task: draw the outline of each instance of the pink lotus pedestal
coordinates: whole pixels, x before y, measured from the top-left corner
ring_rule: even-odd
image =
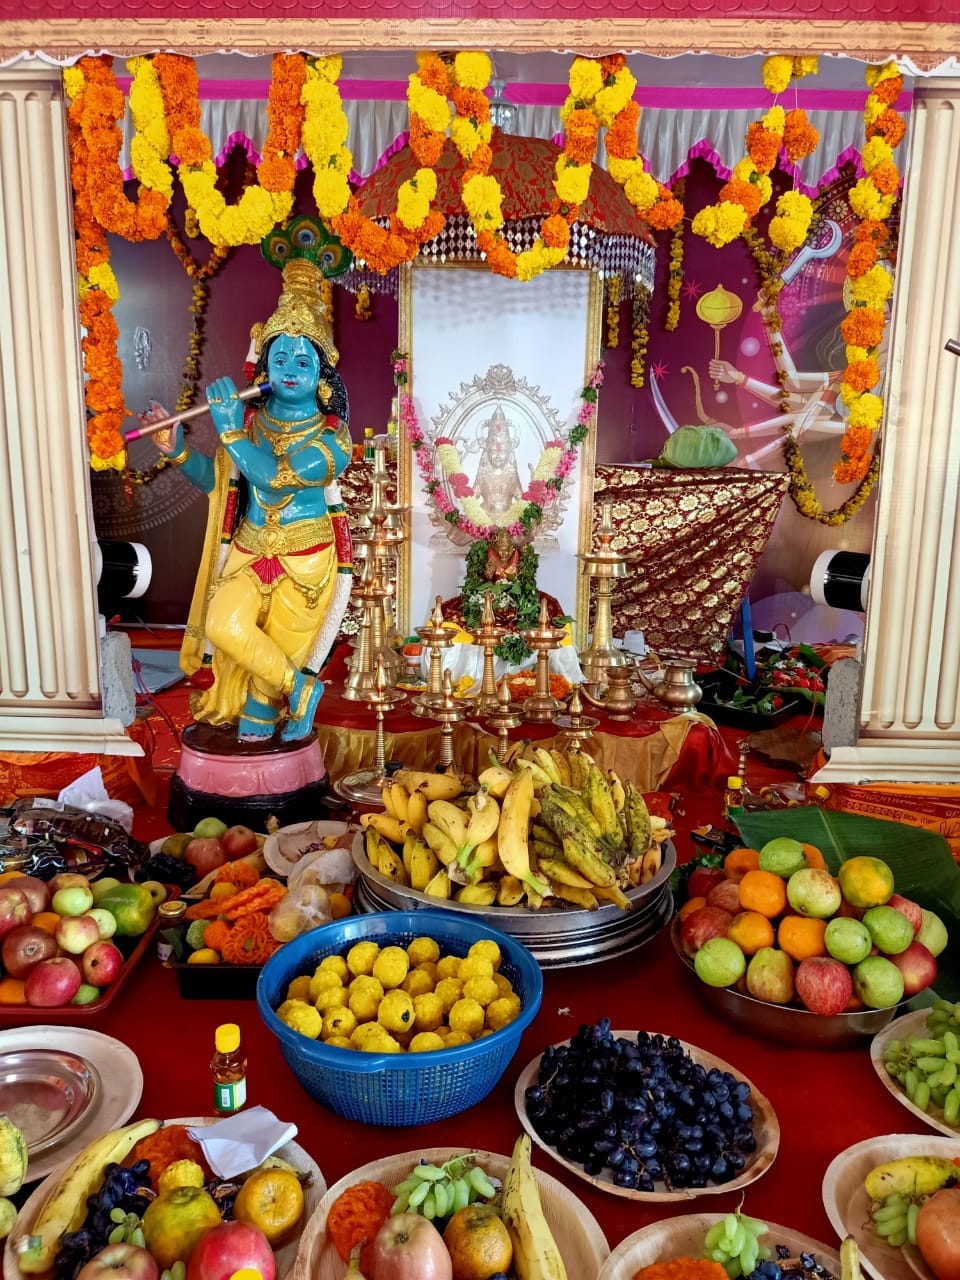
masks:
[[[238,742],[235,729],[193,723],[183,732],[180,763],[170,785],[168,818],[174,830],[189,831],[204,817],[217,817],[229,825],[242,824],[263,832],[267,819],[274,816],[281,826],[325,816],[331,807],[322,753],[315,732],[297,742],[285,743],[276,738],[267,745]]]

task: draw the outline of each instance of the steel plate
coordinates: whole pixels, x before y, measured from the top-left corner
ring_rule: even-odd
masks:
[[[82,1124],[100,1096],[101,1082],[98,1070],[85,1059],[69,1052],[39,1048],[0,1053],[0,1114],[4,1114],[23,1132],[31,1159],[63,1142]]]

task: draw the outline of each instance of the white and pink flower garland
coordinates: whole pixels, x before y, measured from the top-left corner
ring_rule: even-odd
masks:
[[[438,478],[434,470],[433,450],[424,437],[411,395],[400,392],[400,416],[406,436],[413,447],[418,468],[429,496],[444,519],[474,540],[489,540],[498,528],[506,527],[512,538],[530,538],[542,519],[544,508],[556,499],[577,461],[577,451],[596,419],[598,391],[603,381],[603,361],[595,367],[581,393],[581,404],[576,423],[564,440],[554,440],[547,443],[522,498],[497,517],[490,517],[463,472],[459,451],[451,438],[441,437],[434,443],[443,478]],[[395,384],[400,388],[407,383],[406,357],[395,353],[393,367]],[[444,479],[463,507],[462,512],[451,500],[444,487]]]

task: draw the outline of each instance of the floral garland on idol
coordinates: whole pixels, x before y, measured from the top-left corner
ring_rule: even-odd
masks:
[[[577,451],[595,421],[599,388],[603,382],[603,362],[598,362],[581,392],[581,404],[575,425],[564,439],[547,442],[521,500],[515,501],[506,512],[494,517],[488,513],[467,480],[456,444],[447,437],[438,438],[432,447],[425,438],[411,396],[401,389],[408,384],[407,356],[395,350],[391,358],[395,385],[399,388],[400,416],[404,432],[414,451],[417,465],[428,495],[446,521],[476,541],[489,541],[498,528],[506,527],[512,539],[531,538],[543,517],[544,508],[556,499],[577,462]],[[462,505],[462,511],[450,500],[444,488],[444,480]],[[434,449],[441,469],[442,479],[435,472],[433,460]]]
[[[739,237],[771,199],[773,190],[770,177],[782,150],[792,165],[813,152],[819,141],[819,133],[809,122],[803,107],[788,111],[775,103],[760,121],[749,125],[745,138],[746,154],[735,166],[728,181],[721,189],[716,204],[706,206],[695,215],[691,230],[719,249]],[[771,242],[786,253],[798,248],[806,241],[814,208],[808,196],[791,189],[780,196],[768,229]],[[776,96],[784,91],[791,80],[817,73],[817,57],[774,56],[764,60],[762,75],[765,87]]]
[[[664,328],[668,331],[677,330],[680,318],[680,297],[684,272],[684,223],[680,218],[673,229],[669,248],[668,307]],[[675,184],[673,189],[675,198],[682,204],[685,193],[685,178],[681,178]]]
[[[863,506],[879,475],[879,430],[883,413],[883,399],[872,390],[881,382],[878,352],[886,324],[886,306],[893,288],[892,274],[879,261],[889,246],[890,230],[887,222],[896,201],[901,179],[892,154],[905,135],[905,123],[892,107],[902,91],[904,81],[893,61],[881,67],[868,67],[864,77],[870,90],[864,108],[866,141],[861,154],[865,176],[854,185],[849,196],[851,208],[860,220],[847,261],[848,313],[840,327],[846,343],[846,365],[839,393],[848,410],[848,426],[841,442],[842,460],[833,467],[837,483],[860,483],[852,496],[832,512],[823,509],[809,480],[798,445],[793,438],[787,440],[786,457],[791,476],[791,493],[800,512],[823,524],[836,526],[845,523]]]

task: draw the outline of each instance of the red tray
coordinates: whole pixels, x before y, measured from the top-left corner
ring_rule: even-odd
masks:
[[[153,943],[154,935],[160,922],[157,916],[143,934],[136,938],[111,938],[124,953],[125,961],[117,979],[106,988],[100,999],[87,1005],[69,1005],[52,1008],[23,1005],[0,1005],[0,1026],[11,1023],[30,1023],[59,1024],[80,1023],[94,1020],[112,1004],[125,984],[130,974],[145,954],[155,954]]]

